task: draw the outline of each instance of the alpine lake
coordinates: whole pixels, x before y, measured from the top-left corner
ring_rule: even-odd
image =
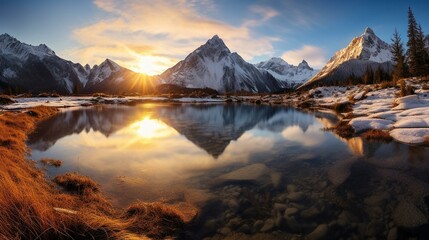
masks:
[[[305,111],[278,105],[259,105],[243,103],[216,103],[194,104],[164,103],[147,103],[134,106],[110,105],[63,109],[60,113],[38,125],[37,129],[30,135],[27,143],[31,151],[31,158],[37,161],[43,158],[61,159],[63,163],[60,168],[40,166],[45,169],[49,178],[69,172],[76,172],[88,176],[101,185],[101,191],[118,207],[124,207],[138,200],[150,202],[159,201],[172,204],[185,203],[198,208],[198,214],[178,239],[429,239],[428,209],[429,205],[429,147],[413,146],[392,141],[388,143],[365,140],[359,137],[344,139],[325,129],[334,126],[340,120],[335,113],[327,110]]]

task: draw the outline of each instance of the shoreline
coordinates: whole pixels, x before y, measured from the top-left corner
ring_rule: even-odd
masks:
[[[1,107],[2,111],[18,111],[41,105],[59,108],[78,107],[85,107],[103,104],[136,105],[143,103],[209,104],[239,102],[258,104],[281,105],[288,106],[303,110],[327,109],[336,111],[342,117],[341,121],[348,123],[338,124],[339,128],[349,127],[346,137],[359,136],[371,130],[387,132],[396,141],[406,144],[412,145],[425,146],[429,144],[429,119],[429,98],[428,83],[420,80],[408,79],[405,83],[415,89],[415,93],[407,96],[399,96],[401,89],[397,86],[392,86],[388,84],[318,87],[307,91],[282,94],[273,94],[249,96],[226,96],[218,95],[195,98],[191,96],[185,95],[130,97],[116,96],[86,96],[72,97],[22,98],[10,99],[12,103]],[[342,129],[337,129],[338,134]]]
[[[109,201],[97,189],[98,184],[86,177],[75,174],[75,179],[65,178],[63,188],[55,187],[54,182],[46,178],[45,173],[37,167],[35,162],[27,159],[28,149],[25,142],[29,133],[33,131],[38,123],[59,112],[57,108],[39,106],[30,108],[21,112],[6,111],[0,113],[0,131],[4,134],[0,135],[0,158],[2,162],[0,169],[0,219],[0,237],[8,239],[85,239],[89,238],[104,239],[122,239],[127,238],[150,239],[162,239],[169,236],[173,236],[180,230],[196,215],[196,208],[185,212],[174,206],[161,203],[152,203],[136,202],[123,209],[114,208]],[[74,191],[73,186],[78,186],[78,191]]]

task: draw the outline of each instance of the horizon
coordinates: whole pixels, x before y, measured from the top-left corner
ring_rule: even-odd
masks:
[[[388,3],[378,2],[368,6],[369,1],[365,1],[357,7],[347,3],[337,2],[335,10],[315,0],[304,4],[296,1],[240,1],[232,3],[225,1],[199,1],[189,0],[168,2],[158,1],[149,5],[144,1],[127,0],[119,1],[107,0],[58,2],[45,0],[32,4],[27,0],[0,3],[0,33],[6,33],[25,43],[33,45],[45,44],[54,51],[59,57],[82,64],[97,65],[106,59],[110,59],[122,66],[137,72],[156,76],[174,65],[215,35],[219,36],[232,52],[237,52],[247,61],[254,64],[275,57],[281,57],[288,63],[296,66],[304,59],[313,69],[321,69],[335,52],[347,46],[353,38],[361,35],[367,26],[373,29],[376,35],[389,44],[395,28],[397,28],[405,44],[406,37],[407,15],[408,5],[412,8],[417,20],[428,34],[429,15],[423,13],[429,4],[415,1]],[[362,5],[371,7],[365,9],[367,15],[362,17]],[[383,6],[390,11],[378,11]],[[327,30],[336,34],[326,34]]]

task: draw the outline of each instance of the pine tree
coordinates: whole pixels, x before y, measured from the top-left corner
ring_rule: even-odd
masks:
[[[407,31],[408,41],[407,43],[408,49],[407,53],[408,57],[409,71],[412,76],[422,76],[427,74],[427,64],[429,64],[429,57],[425,49],[424,39],[424,35],[421,26],[417,24],[413,12],[409,6],[408,13],[408,33]]]
[[[417,47],[417,23],[415,19],[414,15],[410,7],[409,6],[408,13],[408,29],[407,33],[408,39],[407,45],[408,49],[407,53],[409,61],[408,60],[410,74],[415,77],[418,73],[418,67],[419,63]]]
[[[420,75],[420,76],[424,76],[428,74],[429,60],[429,56],[425,46],[425,37],[424,33],[420,24],[419,24],[417,28],[417,38],[416,36],[417,43],[417,47],[418,55],[420,59],[420,63],[418,67]]]
[[[391,50],[393,55],[392,59],[395,63],[395,64],[393,72],[393,79],[395,85],[396,81],[407,76],[407,69],[405,59],[405,52],[404,50],[402,41],[400,36],[396,29],[395,29],[392,40],[392,46]]]
[[[367,67],[365,74],[363,78],[364,85],[365,84],[372,84],[374,80],[374,75],[373,71],[371,67]]]

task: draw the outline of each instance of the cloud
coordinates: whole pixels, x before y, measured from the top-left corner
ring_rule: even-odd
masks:
[[[250,6],[249,11],[254,14],[254,19],[246,19],[236,26],[209,17],[201,12],[208,11],[217,11],[213,1],[207,0],[200,1],[192,0],[165,0],[161,1],[141,0],[95,0],[95,5],[107,13],[108,17],[90,25],[73,30],[73,37],[80,43],[81,47],[64,52],[69,58],[93,64],[98,63],[109,57],[123,65],[137,71],[144,70],[152,74],[159,73],[171,66],[217,33],[233,51],[239,52],[242,57],[248,60],[258,56],[273,54],[273,42],[279,40],[273,37],[256,35],[252,28],[263,24],[279,14],[276,11],[267,7],[257,6]],[[154,61],[162,67],[155,69],[145,69],[139,63],[143,57],[145,62],[149,62],[152,56]]]
[[[308,45],[304,45],[302,48],[285,52],[284,54],[283,52],[282,58],[288,62],[289,64],[293,64],[296,65],[305,60],[309,63],[310,66],[315,68],[317,69],[321,69],[326,63],[325,52],[323,49],[316,46]]]

